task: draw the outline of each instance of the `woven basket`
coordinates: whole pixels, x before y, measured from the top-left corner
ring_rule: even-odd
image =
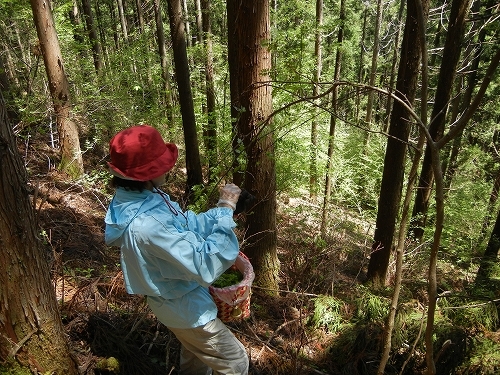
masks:
[[[250,308],[251,286],[255,276],[252,266],[248,258],[240,251],[233,267],[235,267],[242,273],[243,277],[242,281],[237,284],[222,288],[217,288],[210,285],[209,290],[218,308],[218,318],[225,322],[229,322],[236,321],[248,318],[250,315]]]

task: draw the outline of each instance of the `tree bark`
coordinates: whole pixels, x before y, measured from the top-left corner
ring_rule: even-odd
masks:
[[[495,224],[485,251],[481,259],[480,266],[477,272],[475,283],[478,284],[491,284],[491,280],[494,275],[494,271],[495,267],[498,262],[498,255],[500,248],[500,212],[499,210],[496,220]]]
[[[86,23],[90,41],[91,43],[93,53],[94,65],[97,74],[99,75],[101,71],[103,66],[101,48],[95,25],[92,13],[92,10],[90,0],[82,0],[83,8],[83,12],[85,16]]]
[[[119,13],[120,22],[122,31],[123,38],[126,44],[128,43],[128,27],[123,5],[123,0],[116,0]]]
[[[409,111],[399,101],[395,101],[392,112],[386,151],[382,178],[374,239],[367,275],[367,281],[377,287],[385,285],[390,256],[393,245],[394,234],[399,212],[402,190],[408,138],[411,127]],[[407,5],[407,13],[403,38],[396,87],[396,95],[402,100],[411,106],[415,98],[418,79],[421,53],[421,44],[417,42],[420,38],[416,5],[413,0],[408,0]],[[425,18],[428,10],[428,2],[424,2],[423,6]]]
[[[50,278],[49,267],[37,234],[37,227],[32,206],[28,196],[26,172],[16,146],[10,125],[6,116],[5,105],[0,93],[0,235],[2,246],[0,253],[0,267],[8,272],[0,272],[0,363],[15,373],[27,373],[35,370],[44,374],[71,375],[78,374],[77,365],[71,355],[62,324],[54,291]]]
[[[172,90],[170,82],[169,62],[166,49],[166,45],[164,32],[163,25],[163,19],[160,4],[160,0],[154,0],[153,4],[154,8],[156,29],[158,44],[160,60],[162,81],[163,83],[163,91],[165,103],[167,118],[170,124],[173,124],[174,120],[173,111],[173,105]]]
[[[465,91],[462,96],[460,104],[460,108],[459,112],[463,112],[467,109],[471,102],[473,93],[476,87],[478,74],[479,63],[480,63],[483,50],[483,45],[486,35],[486,29],[481,21],[476,20],[472,28],[471,33],[473,35],[479,31],[479,34],[476,47],[471,41],[466,56],[473,55],[469,70],[470,72],[464,80],[467,82]],[[453,178],[458,167],[457,162],[458,157],[461,147],[461,143],[463,134],[461,132],[454,140],[452,146],[450,155],[447,164],[447,168],[442,170],[445,177],[445,188],[449,189],[451,187]],[[476,0],[473,5],[473,11],[474,13],[479,11],[481,4],[481,0]],[[487,7],[487,15],[491,14],[492,7]]]
[[[382,19],[382,0],[377,0],[376,17],[375,27],[374,34],[374,39],[372,53],[371,66],[369,80],[369,85],[373,87],[375,84],[377,73],[378,58],[379,46],[379,38],[380,30]],[[370,130],[372,119],[372,111],[374,99],[375,92],[371,91],[368,94],[367,112],[365,118],[366,125]],[[367,140],[368,140],[370,132],[367,132]]]
[[[231,118],[232,146],[233,156],[231,169],[233,176],[233,181],[237,186],[242,186],[244,179],[244,172],[241,163],[241,156],[247,159],[242,141],[238,132],[238,123],[242,110],[242,106],[240,100],[239,77],[241,67],[238,59],[239,47],[240,43],[238,34],[237,23],[233,21],[239,16],[238,1],[226,1],[227,10],[228,46],[228,59],[230,82],[230,99],[231,105],[230,112]]]
[[[0,93],[4,94],[4,99],[6,103],[8,117],[16,123],[19,121],[19,114],[15,104],[14,103],[15,93],[18,93],[17,85],[13,84],[14,82],[13,75],[14,69],[10,54],[8,51],[8,46],[2,42],[0,45]]]
[[[363,13],[363,18],[362,35],[360,45],[359,61],[358,66],[357,78],[357,82],[364,83],[365,69],[364,71],[365,49],[364,42],[366,34],[366,28],[368,12],[368,8],[365,6]],[[356,122],[359,122],[360,113],[361,91],[359,87],[356,90]]]
[[[269,82],[269,71],[271,67],[271,54],[267,47],[270,36],[270,25],[269,2],[265,0],[258,0],[251,2],[244,0],[228,0],[228,24],[232,24],[229,28],[229,39],[236,36],[238,43],[229,40],[229,55],[234,54],[229,63],[237,63],[237,76],[231,75],[231,79],[237,77],[237,102],[231,104],[244,108],[237,120],[238,132],[244,146],[247,157],[247,166],[245,174],[245,188],[256,196],[256,203],[247,216],[246,231],[244,242],[244,250],[251,260],[256,274],[256,284],[267,289],[277,291],[278,283],[279,262],[277,256],[276,209],[276,180],[274,142],[270,116],[272,111],[272,94]]]
[[[195,117],[193,99],[191,89],[189,68],[187,55],[186,40],[186,36],[182,19],[182,7],[181,0],[167,0],[171,35],[173,48],[175,71],[179,94],[186,152],[187,185],[186,190],[186,196],[189,201],[192,189],[196,185],[201,185],[203,182]]]
[[[107,45],[107,38],[106,36],[107,32],[106,28],[103,24],[104,17],[101,8],[102,4],[96,1],[95,6],[96,22],[101,48],[102,58],[103,62],[103,66],[109,65],[109,53],[108,53],[110,46]],[[113,31],[115,30],[114,23],[114,15],[110,13],[109,18],[110,27]]]
[[[332,114],[330,117],[330,125],[328,142],[327,159],[325,183],[325,189],[322,212],[320,232],[323,238],[325,238],[327,227],[327,218],[329,210],[329,205],[331,194],[331,182],[332,160],[334,149],[334,141],[337,117],[338,99],[338,88],[337,86],[333,88],[332,95]],[[337,36],[337,47],[335,60],[334,77],[334,82],[340,80],[340,74],[342,62],[342,54],[341,49],[343,41],[345,22],[345,0],[341,0],[340,5],[340,12],[339,16],[340,20],[339,28]]]
[[[393,93],[396,79],[398,63],[399,56],[400,50],[400,40],[402,31],[402,27],[403,23],[401,22],[396,26],[397,30],[394,42],[393,54],[390,73],[389,87],[388,88],[390,93]],[[389,96],[387,99],[386,111],[384,128],[384,132],[387,132],[390,125],[390,122],[393,105],[393,99]],[[405,1],[401,1],[399,8],[398,15],[398,19],[402,19],[404,12],[405,6]]]
[[[456,70],[460,56],[465,25],[465,21],[470,7],[471,0],[453,0],[452,5],[448,30],[446,38],[443,55],[447,57],[442,60],[435,97],[431,120],[429,127],[429,131],[434,141],[439,140],[443,135],[447,109],[449,104]],[[414,238],[418,241],[422,239],[426,222],[430,196],[434,179],[432,167],[432,153],[431,148],[427,147],[425,152],[412,214],[412,222],[410,230]]]
[[[192,40],[190,24],[189,18],[189,13],[186,0],[181,0],[182,4],[182,8],[184,13],[184,17],[181,18],[184,20],[186,39],[187,46],[190,47],[192,46]]]
[[[213,52],[212,47],[212,35],[210,13],[210,0],[202,0],[200,6],[201,6],[202,20],[202,32],[200,35],[200,42],[204,41],[206,50],[205,71],[205,80],[207,107],[207,121],[204,133],[206,150],[208,157],[209,172],[208,177],[209,181],[214,182],[217,175],[213,173],[213,169],[217,164],[217,134],[216,111],[215,113],[216,106],[214,82]],[[201,37],[204,33],[205,37]]]
[[[136,0],[135,3],[137,12],[137,16],[139,27],[140,32],[141,34],[144,33],[145,29],[145,26],[142,2],[141,0]]]
[[[193,33],[193,38],[195,34],[196,36],[198,44],[199,43],[204,43],[204,38],[203,34],[204,32],[203,21],[204,9],[210,10],[210,5],[205,4],[203,7],[200,0],[194,0],[195,6],[195,13],[196,13],[195,17],[196,21],[197,31],[196,33]],[[210,21],[210,13],[208,13],[208,18]],[[193,44],[197,44],[194,41]]]
[[[64,70],[64,66],[57,35],[54,24],[51,10],[48,2],[34,0],[30,0],[35,24],[43,57],[53,103],[56,119],[59,137],[59,142],[61,159],[59,168],[74,178],[80,177],[83,173],[83,161],[80,147],[78,130],[77,126],[71,118],[71,103],[69,85],[67,77]]]
[[[323,13],[323,0],[316,0],[316,12],[315,35],[315,48],[314,53],[316,64],[315,73],[313,79],[313,97],[316,98],[320,92],[320,82],[322,70],[322,35]],[[311,198],[316,198],[318,193],[318,172],[317,168],[318,140],[318,122],[317,118],[319,111],[316,106],[314,107],[315,115],[312,120],[311,129],[310,160],[310,170],[309,193]],[[315,103],[319,106],[319,99],[314,99]]]
[[[500,170],[498,170],[496,174],[491,193],[488,202],[487,213],[483,221],[481,232],[481,240],[484,239],[485,235],[487,231],[490,226],[490,222],[493,216],[495,208],[498,198],[500,190]]]
[[[404,252],[406,247],[407,228],[410,220],[410,204],[412,199],[414,186],[417,179],[417,174],[424,144],[426,140],[426,133],[424,128],[424,124],[420,122],[419,137],[412,160],[412,164],[409,173],[407,186],[403,204],[401,211],[401,218],[398,233],[396,252],[396,265],[394,286],[390,309],[385,323],[382,353],[377,375],[383,375],[389,358],[392,345],[392,335],[395,325],[396,314],[398,310],[400,292],[402,284]],[[429,2],[423,3],[417,0],[412,13],[417,17],[420,49],[421,53],[421,68],[422,74],[420,96],[422,103],[420,107],[420,119],[427,119],[427,108],[426,101],[428,89],[428,59],[426,37],[426,27]],[[402,373],[407,362],[400,368]],[[401,6],[400,11],[402,10],[403,6]]]

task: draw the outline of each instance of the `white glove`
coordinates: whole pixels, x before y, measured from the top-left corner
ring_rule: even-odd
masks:
[[[241,190],[238,186],[232,183],[229,183],[219,189],[220,196],[219,200],[217,204],[218,207],[228,207],[234,210],[236,209],[236,206]]]

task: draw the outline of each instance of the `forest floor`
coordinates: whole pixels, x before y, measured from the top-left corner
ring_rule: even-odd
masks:
[[[104,244],[104,216],[113,192],[106,185],[108,179],[103,155],[85,154],[86,171],[92,171],[85,179],[75,182],[56,170],[57,154],[46,143],[32,140],[20,145],[28,172],[38,222],[45,241],[63,322],[82,374],[98,374],[157,375],[178,374],[179,344],[167,328],[157,321],[146,305],[143,297],[126,293],[119,265],[119,249],[109,247]],[[336,359],[332,348],[338,335],[319,323],[315,312],[315,302],[322,295],[332,295],[341,300],[352,301],[361,286],[369,255],[371,228],[360,220],[341,212],[333,212],[332,235],[326,241],[317,239],[318,218],[319,208],[306,199],[284,199],[280,197],[277,223],[278,253],[281,264],[279,297],[269,297],[268,291],[253,287],[251,301],[251,315],[248,320],[227,324],[245,346],[251,361],[250,375],[261,374],[337,374]],[[360,344],[362,353],[343,353],[352,356],[353,370],[342,373],[357,374],[360,366],[366,369],[358,373],[373,373],[378,363],[380,348],[381,326],[373,325],[364,329],[364,341]],[[178,169],[167,190],[173,197],[180,196],[185,176]],[[425,282],[413,282],[412,295],[418,305],[425,304]],[[352,304],[347,303],[342,306],[341,316],[348,318],[356,313]],[[117,358],[120,370],[115,368],[109,358]]]
[[[30,187],[35,199],[36,216],[43,235],[51,264],[52,276],[64,324],[83,374],[107,374],[117,373],[131,375],[178,374],[179,343],[167,328],[158,322],[147,306],[142,296],[128,295],[124,288],[122,274],[119,265],[119,249],[106,246],[104,242],[104,216],[113,192],[108,188],[105,162],[100,155],[85,154],[86,171],[94,171],[85,180],[74,182],[56,169],[57,153],[45,143],[33,140],[20,146],[28,172]],[[256,287],[252,289],[250,319],[227,324],[247,349],[251,363],[251,374],[305,374],[330,373],[320,369],[325,351],[333,337],[326,330],[309,328],[313,299],[320,294],[331,293],[333,288],[346,291],[356,283],[363,259],[362,251],[357,258],[344,259],[342,267],[337,257],[345,245],[340,243],[334,248],[324,248],[315,254],[309,252],[315,251],[313,222],[306,212],[314,209],[308,201],[288,200],[286,206],[296,208],[302,203],[304,215],[290,215],[280,209],[278,221],[278,248],[281,267],[279,297],[269,297],[267,292]],[[184,176],[179,169],[168,191],[173,197],[181,194]],[[115,371],[109,359],[116,358],[120,365],[120,372]],[[358,250],[360,245],[352,243]]]

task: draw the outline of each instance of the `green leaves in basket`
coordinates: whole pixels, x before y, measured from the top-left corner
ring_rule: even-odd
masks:
[[[243,276],[241,272],[239,270],[235,269],[229,268],[212,283],[212,286],[218,288],[222,288],[237,284],[243,280]]]

